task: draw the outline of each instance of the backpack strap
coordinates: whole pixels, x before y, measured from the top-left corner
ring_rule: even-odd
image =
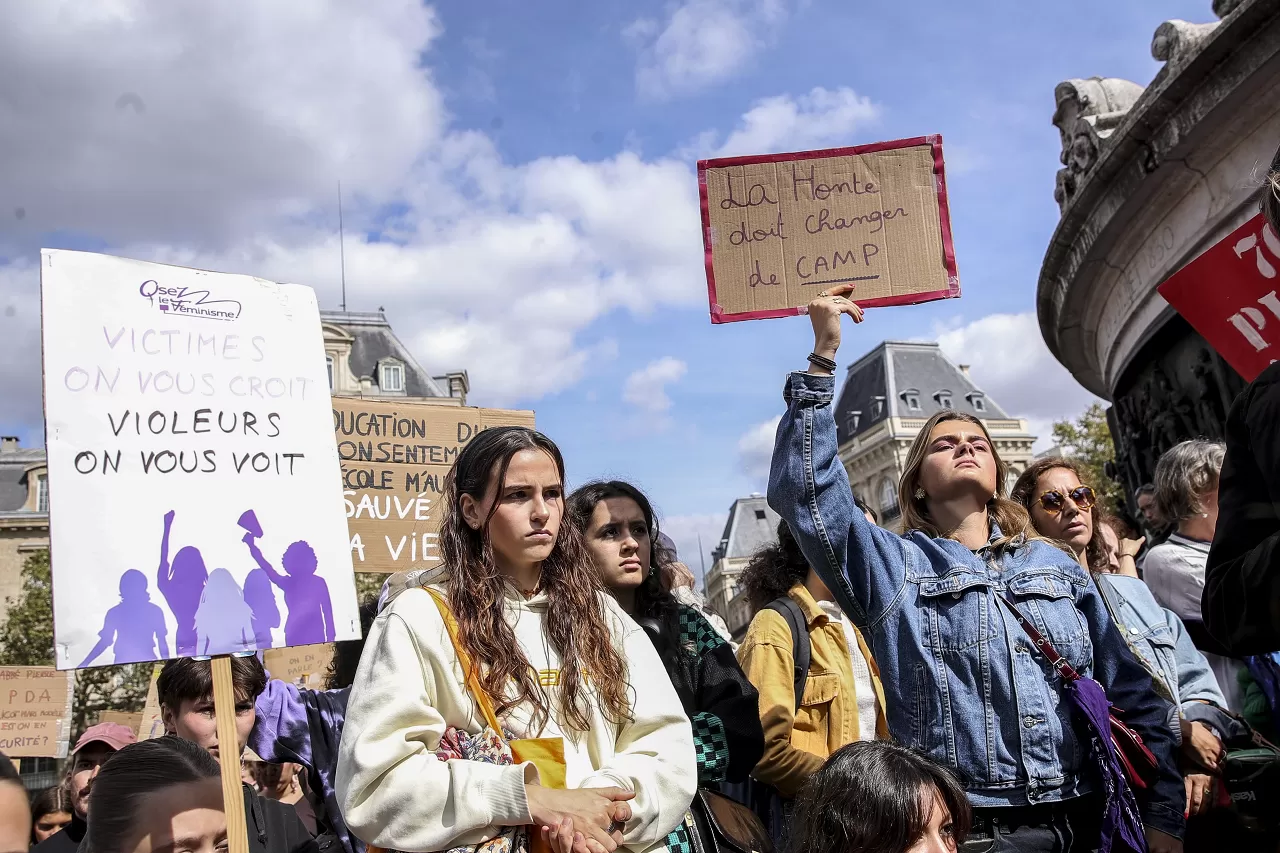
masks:
[[[811,641],[809,636],[807,623],[799,606],[789,596],[784,595],[769,603],[765,608],[781,614],[790,629],[793,648],[794,666],[794,689],[796,710],[800,707],[806,684],[811,662]]]

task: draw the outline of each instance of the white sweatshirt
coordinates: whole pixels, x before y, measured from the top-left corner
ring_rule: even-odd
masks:
[[[350,695],[337,765],[336,792],[346,823],[357,837],[377,846],[404,851],[438,851],[488,840],[509,826],[532,823],[524,787],[539,778],[532,764],[503,766],[463,760],[439,761],[433,753],[449,725],[475,735],[485,727],[478,709],[466,691],[462,670],[435,602],[424,588],[409,588],[398,595],[373,623]],[[553,713],[543,732],[529,732],[532,707],[516,706],[501,722],[518,737],[564,737],[568,788],[618,786],[635,792],[632,820],[625,826],[623,845],[636,852],[662,847],[666,835],[682,820],[696,789],[696,769],[691,726],[663,665],[647,636],[606,594],[599,597],[615,644],[627,664],[633,721],[619,725],[607,721],[594,692],[588,687],[586,696],[591,720],[590,732],[566,735],[560,725],[559,656],[543,636],[542,621],[549,601],[542,593],[527,601],[509,586],[505,614],[547,694]]]

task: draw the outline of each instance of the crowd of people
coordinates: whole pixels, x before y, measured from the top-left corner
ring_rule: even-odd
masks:
[[[156,684],[166,736],[144,742],[112,722],[91,726],[73,745],[63,783],[28,800],[13,765],[0,755],[0,853],[223,851],[228,845],[219,762],[242,762],[248,847],[257,853],[475,852],[480,853],[648,853],[917,853],[943,851],[1147,851],[1276,849],[1279,751],[1269,744],[1280,724],[1280,478],[1280,365],[1259,375],[1232,408],[1225,444],[1197,438],[1171,448],[1133,499],[1143,527],[1104,512],[1097,485],[1072,458],[1039,458],[1014,481],[980,419],[947,409],[929,417],[910,448],[900,484],[902,533],[888,530],[854,493],[839,455],[832,406],[842,316],[863,320],[845,285],[820,294],[807,308],[816,338],[805,369],[788,375],[769,480],[769,502],[782,518],[776,541],[756,553],[740,580],[754,614],[740,647],[700,597],[646,494],[629,482],[596,480],[568,493],[564,458],[551,439],[526,427],[489,428],[463,447],[445,481],[439,567],[393,575],[361,611],[365,640],[338,643],[326,690],[307,690],[270,677],[257,656],[232,657],[236,743],[219,742],[210,662],[186,657],[166,662]],[[1267,212],[1280,230],[1280,184]]]

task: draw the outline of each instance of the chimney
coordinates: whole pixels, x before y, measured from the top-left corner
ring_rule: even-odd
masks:
[[[958,365],[959,369],[966,378],[970,378],[970,365],[966,364]]]
[[[20,446],[20,438],[16,436],[0,436],[0,452],[9,452],[18,450]]]

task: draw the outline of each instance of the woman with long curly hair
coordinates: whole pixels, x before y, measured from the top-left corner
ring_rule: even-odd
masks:
[[[502,427],[484,430],[463,448],[445,481],[440,538],[443,570],[426,585],[403,590],[376,618],[351,690],[337,773],[338,795],[347,824],[358,837],[375,846],[410,851],[435,851],[487,841],[514,827],[531,826],[532,840],[548,842],[554,853],[609,853],[620,845],[639,851],[658,845],[683,818],[696,786],[691,725],[651,643],[602,588],[578,529],[565,521],[564,463],[557,446],[542,434],[526,428]],[[558,739],[563,751],[563,789],[550,787],[556,771],[528,762],[502,763],[436,753],[446,744],[470,743],[487,728],[475,692],[491,698],[504,739]],[[474,664],[474,692],[469,690],[459,651]],[[456,620],[457,647],[445,617]]]
[[[770,474],[769,503],[789,524],[806,557],[846,613],[866,633],[884,677],[890,732],[901,742],[960,772],[974,811],[974,849],[1081,851],[1149,848],[1154,853],[1181,853],[1186,791],[1173,759],[1175,741],[1167,722],[1167,706],[1154,693],[1151,677],[1127,648],[1089,575],[1074,558],[1036,534],[1025,509],[1005,496],[1008,470],[979,417],[945,408],[929,416],[909,449],[899,487],[905,533],[901,535],[871,525],[853,503],[847,471],[840,459],[832,404],[843,313],[860,323],[862,310],[847,297],[853,287],[841,284],[807,306],[815,337],[807,371],[791,373],[783,393],[788,407],[779,424]],[[1158,765],[1142,802],[1137,803],[1115,752],[1095,733],[1107,728],[1107,700],[1126,711],[1125,719],[1154,753]],[[1089,681],[1067,683],[1025,626],[1029,626]]]

